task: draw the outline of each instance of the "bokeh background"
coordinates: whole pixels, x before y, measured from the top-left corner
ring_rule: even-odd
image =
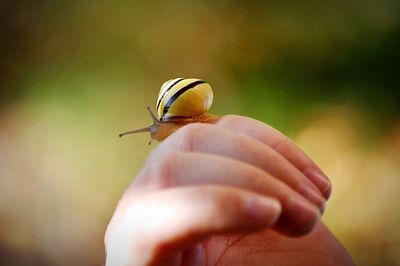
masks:
[[[151,124],[145,106],[154,106],[159,87],[166,80],[177,77],[200,77],[211,83],[214,89],[215,99],[212,112],[219,115],[234,113],[252,117],[270,124],[294,139],[329,174],[334,186],[333,194],[323,219],[347,248],[359,265],[400,265],[400,70],[400,2],[396,0],[280,1],[123,1],[56,1],[0,0],[0,265],[102,265],[104,261],[103,237],[105,229],[119,198],[128,184],[140,169],[146,157],[157,145],[148,146],[149,135],[145,134],[118,139],[117,133]]]

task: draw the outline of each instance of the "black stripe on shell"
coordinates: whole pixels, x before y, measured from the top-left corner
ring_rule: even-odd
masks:
[[[178,97],[187,91],[195,87],[200,84],[206,83],[206,82],[201,80],[197,80],[197,81],[191,83],[182,88],[178,91],[171,97],[170,97],[165,105],[163,110],[162,117],[163,118],[164,116],[168,111],[171,106]]]
[[[163,94],[160,98],[156,106],[156,109],[157,111],[161,103],[163,98],[166,96],[167,92],[173,88],[176,84],[185,79],[183,78],[181,78],[177,80],[166,89]]]

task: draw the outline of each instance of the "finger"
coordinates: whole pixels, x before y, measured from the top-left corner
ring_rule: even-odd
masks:
[[[234,187],[255,192],[278,199],[282,206],[282,214],[277,224],[280,231],[288,235],[301,235],[307,233],[312,229],[319,217],[319,212],[317,208],[301,195],[292,189],[284,183],[258,168],[249,164],[223,156],[198,153],[178,152],[172,152],[162,156],[146,166],[137,178],[137,182],[143,184],[142,180],[146,180],[147,186],[136,186],[136,190],[144,191],[150,186],[154,190],[180,186],[214,184]],[[128,193],[135,193],[135,191],[128,191]]]
[[[179,257],[180,251],[185,250],[208,237],[216,234],[227,233],[239,233],[255,231],[274,225],[281,211],[279,202],[271,198],[265,197],[238,189],[218,186],[197,186],[193,187],[175,188],[149,194],[133,202],[125,209],[120,209],[123,214],[109,226],[108,233],[106,238],[107,256],[106,265],[131,265],[134,261],[134,265],[168,265]]]
[[[190,124],[180,129],[164,141],[151,155],[148,162],[168,152],[175,151],[188,151],[221,155],[251,164],[264,170],[285,183],[301,194],[320,208],[323,209],[325,200],[313,183],[309,180],[295,167],[281,155],[268,146],[244,134],[236,132],[230,129],[206,124]]]
[[[235,115],[228,115],[220,118],[216,124],[228,128],[238,131],[258,140],[268,145],[281,154],[307,176],[319,189],[326,198],[329,198],[332,189],[331,184],[328,178],[312,159],[310,159],[294,142],[274,128],[257,120],[246,117]]]

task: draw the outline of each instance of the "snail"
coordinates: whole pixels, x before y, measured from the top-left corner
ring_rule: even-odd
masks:
[[[150,145],[153,140],[162,141],[178,129],[186,124],[199,122],[200,123],[213,123],[217,121],[218,117],[207,113],[212,103],[213,97],[213,93],[210,85],[206,82],[202,80],[194,78],[177,78],[166,81],[161,87],[156,104],[157,113],[159,118],[158,119],[149,107],[147,108],[153,121],[153,125],[143,128],[125,132],[118,135],[121,137],[128,134],[132,134],[144,132],[150,132],[151,139],[149,143]]]

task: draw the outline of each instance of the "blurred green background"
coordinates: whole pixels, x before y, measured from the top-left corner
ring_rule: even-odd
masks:
[[[146,145],[150,137],[146,134],[119,139],[117,134],[125,130],[146,126],[151,123],[145,106],[154,106],[159,88],[164,81],[177,77],[197,77],[207,80],[214,88],[215,99],[211,112],[220,115],[234,113],[252,117],[272,125],[291,137],[322,166],[333,182],[333,194],[323,219],[348,249],[358,265],[400,265],[400,129],[400,2],[396,0],[287,1],[126,1],[26,1],[0,0],[0,265],[102,265],[104,261],[103,235],[112,212],[125,188],[140,169],[149,152],[158,144]]]

